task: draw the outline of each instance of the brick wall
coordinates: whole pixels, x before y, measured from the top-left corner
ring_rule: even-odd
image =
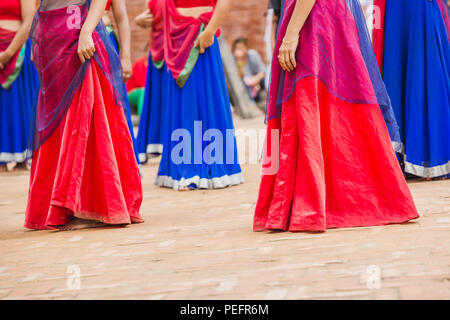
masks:
[[[224,35],[230,44],[238,37],[248,37],[250,47],[259,51],[262,57],[265,58],[265,47],[264,36],[266,21],[265,13],[267,12],[268,4],[268,0],[234,0],[232,9],[229,14],[227,20],[223,25],[222,29]]]
[[[260,52],[263,57],[265,57],[264,33],[266,20],[264,15],[267,9],[268,4],[268,0],[234,0],[232,9],[225,24],[223,25],[222,30],[230,45],[235,38],[244,36],[249,38],[250,46]],[[126,0],[128,12],[130,19],[132,38],[132,56],[133,60],[147,54],[145,49],[148,43],[149,37],[148,31],[140,28],[133,23],[134,17],[144,10],[148,0]]]

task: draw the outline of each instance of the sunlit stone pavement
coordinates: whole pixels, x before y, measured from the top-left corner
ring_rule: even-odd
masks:
[[[377,227],[330,230],[325,233],[252,233],[252,217],[257,195],[260,171],[258,165],[244,165],[245,184],[223,190],[180,192],[154,187],[153,180],[158,167],[156,160],[144,167],[144,200],[142,210],[146,223],[122,228],[92,229],[68,232],[48,231],[28,231],[23,228],[24,210],[26,205],[28,174],[24,171],[8,174],[0,173],[0,299],[450,299],[450,181],[410,182],[410,186],[422,218],[407,224]],[[263,128],[263,118],[248,121],[236,121],[237,128]],[[77,281],[78,272],[82,277]]]

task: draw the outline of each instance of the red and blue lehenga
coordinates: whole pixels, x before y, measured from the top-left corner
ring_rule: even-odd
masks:
[[[163,7],[163,29],[164,61],[170,77],[163,77],[164,98],[162,102],[160,127],[164,129],[161,135],[162,153],[158,174],[155,181],[156,185],[176,190],[180,188],[203,189],[218,189],[244,183],[238,157],[231,109],[217,37],[214,40],[214,44],[201,55],[199,48],[194,46],[195,41],[210,20],[214,11],[207,12],[197,18],[184,16],[179,13],[178,8],[185,7],[206,6],[215,7],[215,0],[199,0],[193,1],[168,0],[159,2]]]
[[[41,86],[40,94],[33,113],[34,136],[30,143],[33,154],[28,201],[25,220],[25,227],[33,229],[47,229],[66,224],[74,217],[91,220],[95,220],[108,224],[125,224],[143,222],[139,212],[143,196],[139,169],[135,159],[132,140],[124,113],[125,103],[125,95],[119,57],[108,37],[104,25],[100,22],[93,34],[96,51],[92,59],[83,64],[79,60],[77,52],[79,34],[82,24],[88,13],[90,1],[86,0],[82,5],[70,5],[72,0],[43,0],[35,16],[30,36],[32,41],[33,57],[39,74]]]
[[[148,58],[148,64],[145,87],[144,99],[137,138],[137,146],[140,160],[143,164],[148,161],[149,155],[161,155],[163,148],[162,137],[168,133],[162,125],[163,106],[168,98],[163,83],[170,81],[170,72],[164,62],[164,22],[163,18],[164,10],[164,0],[150,0],[148,3],[149,8],[152,13],[154,18],[151,31],[149,44],[150,48]]]
[[[382,15],[384,23],[382,27],[386,32],[380,32],[374,42],[374,47],[382,64],[383,78],[388,91],[400,130],[401,139],[404,147],[401,151],[400,159],[405,172],[417,176],[425,178],[433,178],[450,174],[450,27],[449,10],[446,0],[376,0],[384,5]],[[384,41],[375,41],[380,38]]]
[[[381,77],[361,8],[358,0],[317,0],[299,36],[299,46],[296,54],[297,66],[293,72],[282,72],[277,56],[297,0],[287,0],[285,6],[273,60],[267,117],[267,134],[259,196],[254,217],[254,230],[315,231],[324,231],[330,228],[339,228],[383,225],[393,223],[401,223],[418,217],[418,213],[396,157],[394,150],[401,147],[398,129],[389,99]]]
[[[32,109],[33,101],[39,86],[39,81],[36,69],[30,59],[30,43],[28,40],[13,56],[3,69],[0,70],[0,163],[11,162],[25,162],[29,138],[30,114]],[[0,4],[0,20],[21,20],[21,7],[20,0],[2,0]],[[5,51],[14,39],[17,32],[0,28],[0,52]]]

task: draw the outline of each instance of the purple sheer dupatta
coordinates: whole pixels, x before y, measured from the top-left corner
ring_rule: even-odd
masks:
[[[297,68],[291,72],[283,71],[278,61],[278,53],[288,25],[293,13],[297,0],[286,0],[285,7],[279,29],[272,65],[271,82],[269,91],[268,108],[266,118],[270,120],[281,116],[282,105],[291,98],[298,81],[307,77],[317,77],[324,83],[330,93],[339,99],[354,104],[378,104],[381,110],[396,151],[400,151],[401,145],[399,130],[386,88],[381,77],[362,10],[358,0],[317,0],[300,34],[299,45],[296,56]]]
[[[42,0],[34,18],[30,33],[33,57],[40,79],[40,93],[32,111],[30,150],[28,157],[32,158],[32,152],[38,149],[51,135],[59,125],[73,101],[75,95],[82,84],[87,72],[91,66],[93,60],[88,60],[82,65],[77,54],[79,34],[88,13],[91,0]],[[94,59],[112,86],[116,103],[119,107],[126,108],[125,95],[120,58],[106,31],[102,21],[100,21],[93,34],[96,51],[94,55]]]

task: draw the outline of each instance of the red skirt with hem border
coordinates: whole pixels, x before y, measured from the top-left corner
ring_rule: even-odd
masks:
[[[254,220],[254,231],[273,230],[296,231],[324,231],[330,228],[343,228],[381,225],[405,222],[419,217],[409,189],[395,155],[383,117],[378,105],[354,104],[340,100],[331,94],[323,83],[316,77],[308,77],[299,81],[290,100],[283,104],[281,119],[269,120],[267,137],[269,145],[278,141],[270,141],[270,133],[272,129],[280,129],[279,156],[279,167],[276,174],[263,175]]]
[[[74,217],[102,222],[108,224],[126,224],[143,222],[139,212],[143,197],[143,193],[139,169],[135,160],[132,142],[123,109],[116,105],[112,87],[96,62],[92,61],[91,66],[65,117],[53,134],[33,155],[25,227],[32,229],[51,229],[56,226],[64,225]]]

